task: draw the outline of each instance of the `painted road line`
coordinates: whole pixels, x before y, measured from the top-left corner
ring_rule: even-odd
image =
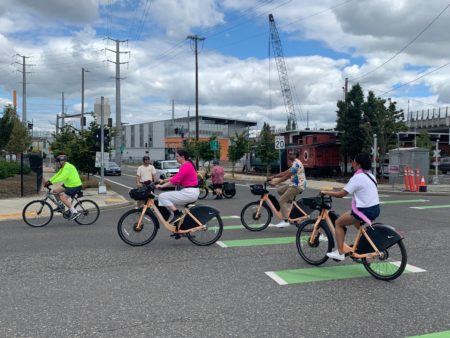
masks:
[[[109,179],[104,178],[104,180],[118,185],[129,189],[133,189],[133,187],[128,186],[114,181]],[[100,176],[94,175],[95,177],[100,178]]]
[[[427,334],[415,336],[411,336],[407,338],[446,338],[450,337],[450,331],[444,331],[440,332],[435,332]]]
[[[240,219],[240,216],[232,215],[230,216],[222,216],[220,217],[224,220],[225,219]]]
[[[394,204],[411,203],[420,203],[429,202],[429,200],[423,199],[411,199],[409,200],[400,200],[384,201],[380,201],[380,204]]]
[[[365,269],[363,265],[359,264],[353,264],[351,265],[324,267],[308,268],[266,272],[267,275],[280,285],[297,284],[324,281],[369,277],[371,276]],[[407,264],[404,273],[409,273],[424,272],[426,270]],[[399,266],[400,262],[393,262],[392,264]]]
[[[409,207],[415,209],[421,209],[419,210],[426,209],[433,209],[446,208],[450,208],[450,205],[434,205],[430,206],[414,207]]]
[[[270,238],[251,239],[239,240],[233,240],[221,241],[216,243],[225,248],[238,247],[260,246],[265,245],[271,245],[290,244],[295,243],[296,239],[295,237],[272,237]]]

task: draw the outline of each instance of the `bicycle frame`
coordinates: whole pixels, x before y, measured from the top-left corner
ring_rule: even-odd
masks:
[[[282,219],[284,218],[281,213],[282,212],[278,211],[272,202],[269,197],[269,193],[265,193],[261,196],[260,201],[259,207],[256,215],[258,218],[260,210],[262,207],[263,203],[266,203],[269,207],[273,214],[279,218]],[[296,202],[295,200],[291,203],[291,207],[289,209],[289,215],[290,215],[294,207],[300,211],[300,212],[304,215],[297,218],[292,218],[288,217],[288,222],[291,223],[300,223],[310,218],[309,214],[304,211]]]
[[[153,198],[149,198],[145,204],[143,208],[137,224],[136,226],[136,230],[140,230],[142,227],[142,221],[146,212],[149,208],[157,218],[160,223],[164,225],[167,230],[173,233],[181,234],[197,232],[205,229],[205,226],[190,212],[189,207],[185,208],[183,214],[182,218],[177,222],[178,226],[173,225],[165,219],[159,210],[155,203]],[[189,215],[199,226],[189,229],[185,230],[179,229],[183,223],[184,218]]]
[[[371,226],[366,224],[366,225],[357,226],[358,230],[353,245],[349,245],[344,242],[344,253],[355,259],[369,259],[375,257],[381,257],[383,254],[376,246],[365,230],[366,227]],[[319,225],[322,220],[325,220],[328,227],[333,237],[335,248],[337,248],[336,238],[335,233],[335,229],[328,210],[324,208],[321,212],[315,223],[309,240],[311,244],[313,244],[319,230]],[[374,251],[369,253],[359,254],[356,252],[358,245],[360,241],[363,235]]]

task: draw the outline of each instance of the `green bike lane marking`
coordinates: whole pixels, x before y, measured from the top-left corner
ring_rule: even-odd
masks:
[[[394,204],[411,203],[420,203],[429,202],[429,200],[423,199],[409,199],[407,200],[398,200],[384,201],[380,201],[380,204]]]
[[[440,332],[435,332],[427,334],[421,335],[407,337],[410,338],[446,338],[450,337],[450,331],[444,331]]]
[[[241,247],[258,246],[265,245],[271,245],[290,244],[295,243],[297,237],[293,236],[288,237],[272,237],[268,238],[250,239],[235,240],[217,241],[216,243],[220,246],[224,248]]]
[[[369,277],[371,276],[366,270],[362,264],[354,264],[350,265],[310,268],[294,269],[278,271],[269,271],[264,273],[280,285],[299,284],[305,283],[325,281],[358,278]],[[425,272],[426,270],[407,264],[404,273],[412,273]],[[399,266],[400,262],[392,262],[391,264]]]
[[[238,219],[241,217],[239,216],[234,215],[230,215],[228,216],[222,216],[220,217],[224,220],[231,219]]]
[[[410,208],[422,210],[423,209],[433,209],[446,208],[450,208],[450,204],[446,205],[434,205],[430,206],[414,207],[410,207]]]

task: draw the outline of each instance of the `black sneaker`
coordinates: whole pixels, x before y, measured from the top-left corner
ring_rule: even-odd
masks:
[[[170,223],[174,223],[178,221],[183,215],[182,211],[176,210],[173,215],[173,217],[171,221],[170,222]]]

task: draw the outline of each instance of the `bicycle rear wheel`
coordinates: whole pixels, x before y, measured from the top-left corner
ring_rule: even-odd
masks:
[[[118,233],[120,238],[126,243],[132,246],[142,246],[152,241],[155,237],[157,233],[159,227],[159,223],[156,217],[152,213],[148,212],[144,215],[141,226],[139,230],[136,228],[140,217],[142,212],[142,208],[140,209],[134,209],[130,210],[123,214],[118,223]]]
[[[407,262],[407,252],[402,240],[394,244],[390,247],[382,251],[384,257],[376,257],[372,259],[363,259],[363,264],[365,268],[370,274],[376,278],[381,280],[388,281],[393,280],[397,278],[404,272]]]
[[[222,194],[225,198],[230,199],[234,197],[236,193],[236,191],[234,191],[228,194],[224,191],[223,190]]]
[[[52,220],[53,216],[53,210],[51,206],[48,202],[41,200],[32,201],[25,206],[22,213],[22,217],[26,224],[32,227],[42,227],[48,224]]]
[[[205,229],[186,234],[189,240],[196,245],[201,246],[206,246],[210,245],[214,243],[221,237],[223,230],[223,223],[220,215],[216,215],[204,225]]]
[[[85,199],[86,200],[81,200],[76,203],[74,207],[80,214],[75,220],[75,222],[81,225],[89,225],[94,223],[99,218],[100,210],[98,206],[94,201]]]
[[[242,209],[240,217],[242,225],[247,229],[251,231],[261,231],[267,228],[270,223],[272,216],[271,210],[269,208],[264,202],[260,209],[260,201],[256,201],[248,204]],[[258,211],[258,217],[256,215]]]
[[[315,220],[308,220],[302,223],[301,223],[298,229],[296,237],[296,243],[297,249],[301,257],[308,263],[314,265],[321,265],[329,259],[326,253],[331,251],[333,246],[333,238],[326,226],[327,226],[324,221],[319,222],[318,230],[314,239],[311,244],[311,237],[315,222]]]
[[[200,187],[199,190],[199,194],[198,199],[203,200],[201,199],[205,199],[208,195],[208,188],[204,187]]]

